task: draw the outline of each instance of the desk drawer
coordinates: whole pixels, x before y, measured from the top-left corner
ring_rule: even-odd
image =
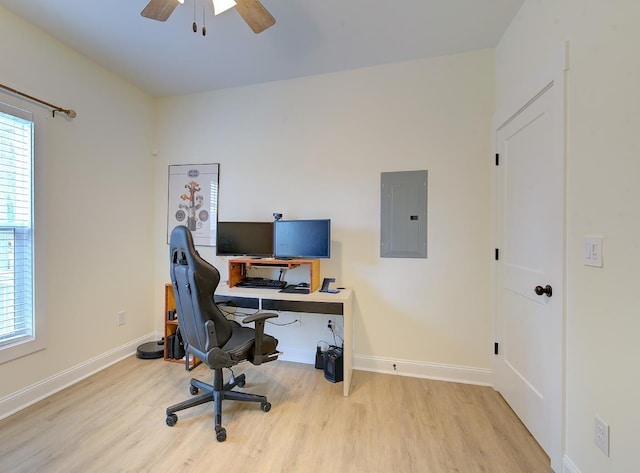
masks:
[[[314,313],[334,315],[343,315],[343,304],[338,302],[327,302],[305,301],[275,300],[273,299],[262,299],[262,310],[269,310],[299,312]]]

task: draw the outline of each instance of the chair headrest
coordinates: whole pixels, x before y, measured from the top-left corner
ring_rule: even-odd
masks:
[[[187,265],[195,259],[197,252],[195,249],[191,232],[186,226],[178,225],[172,231],[170,237],[170,252],[172,264]]]

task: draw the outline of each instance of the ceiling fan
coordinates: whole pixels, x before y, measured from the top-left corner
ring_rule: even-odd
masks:
[[[258,0],[213,0],[214,9],[215,15],[235,6],[236,9],[240,15],[256,34],[260,33],[274,24],[275,24],[275,19]],[[178,5],[183,3],[185,0],[150,0],[147,6],[142,10],[141,15],[146,18],[161,21],[166,21]],[[194,22],[194,32],[196,29]],[[219,8],[216,4],[220,5]]]

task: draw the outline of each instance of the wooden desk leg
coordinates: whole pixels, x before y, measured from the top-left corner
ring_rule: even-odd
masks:
[[[352,373],[353,351],[353,328],[352,305],[352,298],[350,298],[343,303],[343,317],[344,339],[343,375],[343,396],[349,396]]]

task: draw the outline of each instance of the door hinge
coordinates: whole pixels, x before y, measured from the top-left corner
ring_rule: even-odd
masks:
[[[499,156],[500,156],[497,152],[495,155],[495,165],[498,166],[499,166]]]
[[[498,261],[499,259],[499,249],[496,248],[495,251],[495,260]]]
[[[500,343],[496,342],[494,344],[494,355],[498,355],[499,353],[499,344]]]

